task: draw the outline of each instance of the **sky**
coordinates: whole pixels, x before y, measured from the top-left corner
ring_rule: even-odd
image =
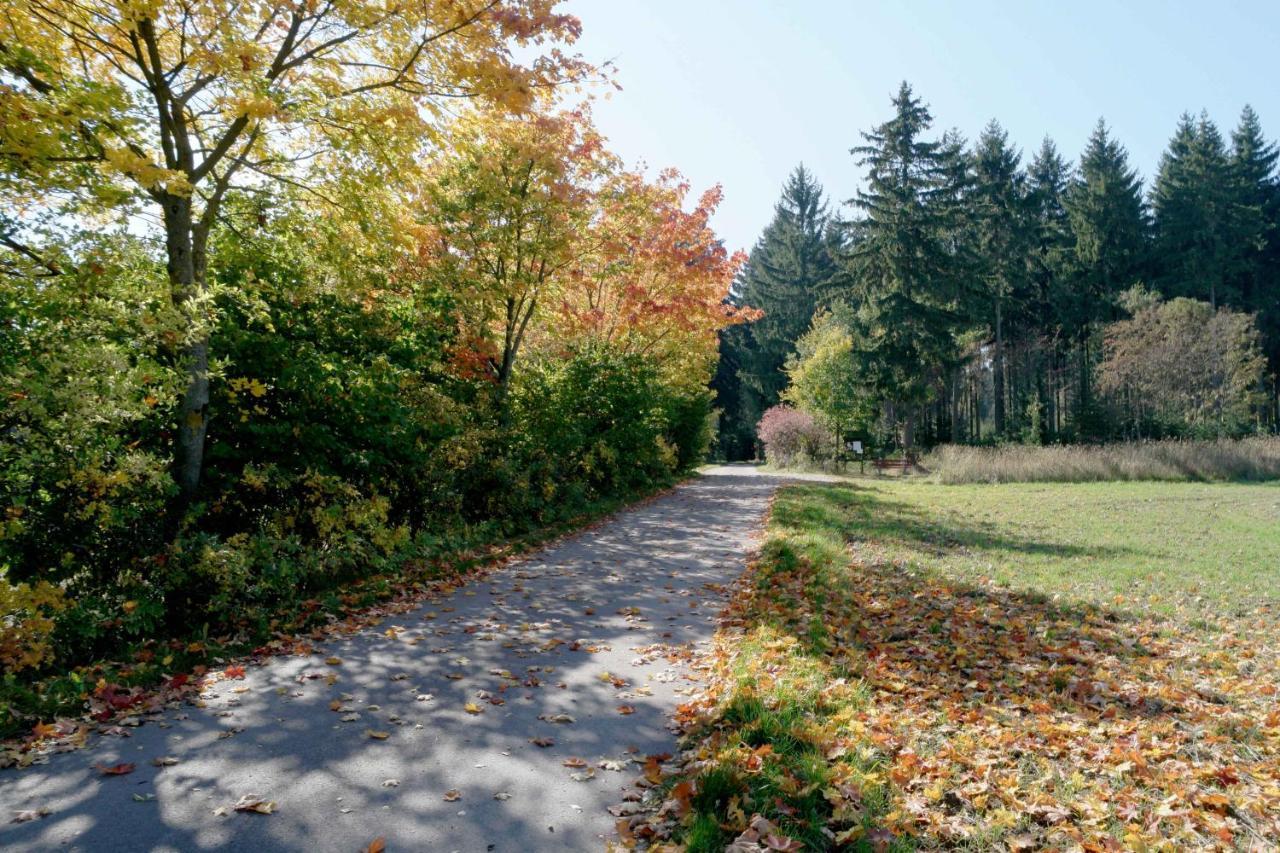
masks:
[[[597,124],[628,163],[679,168],[698,190],[719,182],[726,198],[713,223],[731,249],[749,249],[769,220],[784,179],[800,161],[813,171],[836,203],[853,196],[862,173],[847,149],[861,141],[858,133],[890,118],[890,98],[905,79],[931,108],[937,133],[954,126],[971,140],[995,117],[1028,158],[1048,134],[1066,158],[1076,158],[1100,116],[1130,152],[1131,164],[1149,181],[1181,113],[1206,111],[1228,138],[1246,102],[1255,107],[1270,138],[1280,137],[1280,2],[1174,1],[1162,2],[1011,2],[920,0],[567,0],[561,8],[581,18],[585,32],[576,47],[591,61],[614,60],[622,90],[594,107]]]

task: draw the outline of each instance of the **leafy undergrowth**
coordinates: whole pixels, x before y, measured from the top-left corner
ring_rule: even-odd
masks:
[[[314,653],[314,643],[379,624],[387,616],[411,609],[425,598],[449,593],[453,587],[551,540],[596,524],[629,501],[648,500],[660,493],[656,488],[648,495],[600,500],[578,515],[519,536],[465,538],[414,557],[381,574],[354,581],[294,607],[282,609],[268,626],[247,625],[238,635],[143,641],[129,648],[121,656],[50,676],[32,684],[22,684],[8,673],[0,687],[0,769],[42,763],[48,754],[83,747],[93,731],[118,731],[120,725],[136,725],[149,714],[173,703],[192,700],[212,681],[244,672],[237,660]]]
[[[784,489],[775,504],[766,541],[733,599],[712,656],[707,692],[680,711],[685,734],[680,773],[666,783],[663,811],[638,820],[623,835],[648,844],[679,843],[691,851],[950,848],[981,849],[1273,849],[1280,834],[1280,706],[1277,702],[1279,628],[1265,605],[1217,627],[1188,625],[1149,610],[1118,611],[1072,600],[1066,590],[1012,591],[988,582],[951,579],[928,561],[904,562],[893,547],[858,538],[856,521],[875,497],[856,487],[804,485]]]

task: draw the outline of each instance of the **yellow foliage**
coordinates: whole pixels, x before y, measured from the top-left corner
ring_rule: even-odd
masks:
[[[65,595],[61,589],[42,580],[34,585],[23,583],[12,585],[0,578],[0,666],[9,671],[16,671],[37,666],[52,659],[55,653],[50,640],[55,625],[52,615],[66,607]]]

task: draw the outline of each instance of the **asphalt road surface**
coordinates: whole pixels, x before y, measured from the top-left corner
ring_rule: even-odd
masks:
[[[24,770],[0,770],[0,820],[25,810],[49,809],[42,819],[0,824],[0,849],[110,851],[358,851],[383,836],[388,851],[602,850],[616,819],[606,810],[631,789],[646,755],[675,751],[668,715],[694,689],[679,651],[708,641],[728,585],[739,575],[771,495],[781,479],[744,466],[715,467],[666,495],[619,513],[607,521],[370,629],[323,644],[309,657],[279,657],[209,689],[203,707],[184,706],[118,735],[94,735],[89,746]],[[275,803],[272,813],[236,812],[232,807],[245,796]],[[105,776],[92,765],[136,764],[127,775]],[[162,756],[178,759],[168,766],[152,766]]]

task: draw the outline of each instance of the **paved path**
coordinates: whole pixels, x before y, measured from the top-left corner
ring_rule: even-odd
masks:
[[[277,658],[249,670],[245,680],[218,682],[203,708],[185,707],[121,736],[98,736],[88,749],[52,756],[46,765],[0,772],[0,821],[24,809],[49,808],[50,816],[21,824],[0,823],[0,849],[112,851],[357,851],[383,835],[390,851],[600,850],[615,821],[606,810],[637,777],[639,766],[629,762],[621,772],[597,767],[593,779],[574,781],[567,757],[597,763],[674,750],[667,717],[691,686],[680,665],[648,647],[703,643],[711,636],[724,585],[741,573],[747,548],[779,479],[744,466],[725,466],[606,522],[372,629],[324,645],[311,657]],[[275,814],[214,813],[250,793],[277,803]],[[92,764],[137,763],[129,775],[103,777]],[[151,760],[174,755],[177,764],[156,769]],[[622,688],[601,678],[606,672],[627,682]],[[547,721],[559,713],[573,716],[572,724]],[[392,624],[406,629],[393,639],[383,632]],[[367,730],[390,733],[384,741],[368,737]],[[538,747],[533,738],[553,738],[554,746]],[[307,674],[339,675],[333,684]],[[484,713],[467,713],[469,701]]]

